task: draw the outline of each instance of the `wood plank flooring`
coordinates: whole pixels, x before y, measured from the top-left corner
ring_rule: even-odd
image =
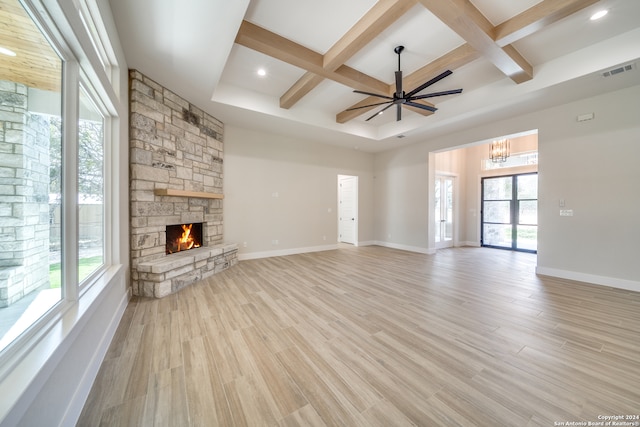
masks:
[[[430,256],[371,246],[240,262],[237,266],[161,300],[135,298],[129,304],[78,422],[79,426],[553,426],[563,422],[597,422],[602,415],[640,415],[640,293],[534,275],[535,255],[482,248],[447,249]]]

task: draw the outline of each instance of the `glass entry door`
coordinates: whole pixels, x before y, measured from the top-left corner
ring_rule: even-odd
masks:
[[[537,173],[483,178],[482,184],[481,245],[485,246],[533,252],[537,252]]]
[[[454,177],[448,176],[437,176],[435,183],[435,209],[434,213],[435,223],[435,238],[436,248],[453,247],[453,215],[454,183]]]

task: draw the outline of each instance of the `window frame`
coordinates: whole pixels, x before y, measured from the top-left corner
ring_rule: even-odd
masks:
[[[33,349],[44,345],[50,348],[50,333],[68,313],[71,308],[79,305],[86,294],[88,299],[95,298],[97,293],[90,290],[98,283],[103,284],[121,273],[119,266],[113,266],[113,240],[116,236],[112,220],[114,216],[114,183],[117,173],[113,168],[113,158],[117,153],[117,135],[115,128],[119,122],[118,105],[119,99],[109,72],[118,73],[117,65],[108,69],[103,68],[98,52],[86,50],[71,28],[78,27],[69,14],[65,14],[64,7],[53,0],[15,0],[19,2],[62,61],[61,83],[62,145],[61,258],[61,298],[22,332],[0,352],[0,385],[24,359],[31,359]],[[104,220],[104,264],[79,283],[78,278],[78,159],[79,94],[81,85],[104,117],[104,202],[103,206]],[[97,6],[95,0],[91,0],[96,10]],[[90,33],[86,38],[93,39]]]

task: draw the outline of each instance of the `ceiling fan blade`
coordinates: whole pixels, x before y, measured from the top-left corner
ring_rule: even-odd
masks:
[[[452,74],[452,71],[448,70],[446,70],[446,71],[419,86],[410,92],[406,94],[405,99],[409,98],[423,90],[427,87],[431,85]]]
[[[389,103],[389,105],[388,105],[379,111],[377,112],[373,115],[366,119],[366,121],[368,121],[372,119],[383,112],[389,108],[393,105],[394,105],[393,103]]]
[[[402,107],[401,109],[402,104],[399,104],[398,102],[397,107],[396,121],[401,121],[402,115]]]
[[[352,92],[357,93],[372,96],[386,99],[393,100],[393,98],[388,96],[372,93],[363,91],[355,90]]]
[[[434,112],[438,109],[437,108],[422,104],[409,101],[408,101],[403,104],[405,105],[417,108],[423,109],[429,111]]]
[[[437,92],[421,95],[413,96],[408,99],[409,101],[423,99],[440,96],[455,94],[461,93],[463,89],[457,89],[455,90],[451,90],[439,92]]]
[[[402,83],[402,71],[396,71],[395,73],[396,93],[396,98],[402,98],[403,96]]]
[[[393,102],[391,101],[385,101],[387,102],[383,102],[371,104],[368,105],[355,107],[346,109],[345,111],[350,111],[360,109],[367,108],[375,106],[382,105]]]

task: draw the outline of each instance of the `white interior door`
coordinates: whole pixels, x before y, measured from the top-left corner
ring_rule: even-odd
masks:
[[[339,242],[347,243],[356,245],[357,240],[357,204],[358,176],[348,176],[338,175],[339,216]]]
[[[436,248],[444,248],[453,246],[454,214],[454,177],[448,176],[436,176],[435,183],[435,207],[434,211],[435,225],[435,242]]]

